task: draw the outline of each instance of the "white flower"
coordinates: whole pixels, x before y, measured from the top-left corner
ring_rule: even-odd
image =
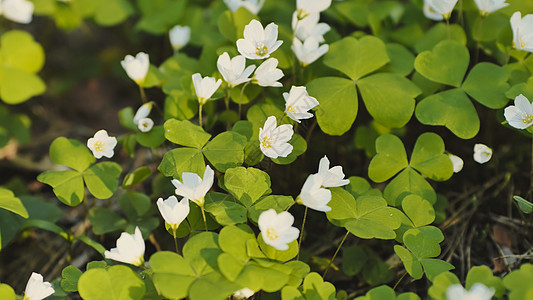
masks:
[[[468,292],[461,284],[454,284],[448,287],[446,294],[446,298],[449,300],[490,300],[496,291],[492,288],[489,288],[481,283],[476,283],[472,285],[472,286]]]
[[[264,124],[263,128],[260,128],[259,133],[260,148],[264,155],[273,159],[280,157],[286,157],[293,151],[293,146],[287,142],[292,138],[294,132],[291,124],[280,125],[279,127],[276,127],[277,121],[275,116],[269,116]]]
[[[423,11],[425,16],[430,19],[436,21],[441,21],[443,20],[443,16],[432,8],[426,0],[424,2]]]
[[[0,2],[0,12],[8,19],[15,22],[25,24],[29,24],[32,20],[32,16],[34,9],[34,5],[31,1],[23,0],[4,0]]]
[[[151,118],[144,118],[138,121],[138,128],[141,132],[145,133],[150,131],[153,128],[154,122]]]
[[[509,3],[505,3],[506,0],[474,0],[482,16],[485,16],[493,12],[509,5]]]
[[[300,20],[305,18],[311,14],[315,13],[319,13],[325,10],[330,7],[332,1],[330,0],[298,0],[296,1],[297,7],[297,11],[298,17]]]
[[[114,153],[114,148],[117,144],[117,138],[108,136],[107,131],[102,129],[95,133],[94,138],[89,138],[87,142],[87,146],[92,152],[95,158],[99,159],[103,156],[109,158],[113,157]]]
[[[139,52],[134,58],[132,55],[127,55],[121,62],[122,67],[126,71],[127,75],[139,85],[142,85],[147,75],[150,63],[148,54],[143,52]]]
[[[279,250],[283,251],[288,249],[288,243],[289,243],[297,239],[299,235],[299,230],[292,226],[295,218],[288,212],[284,211],[278,214],[274,209],[269,209],[261,213],[258,219],[258,225],[265,243]]]
[[[291,48],[295,54],[298,60],[305,66],[309,65],[328,52],[330,46],[326,44],[319,46],[319,44],[315,37],[310,37],[305,40],[303,44],[296,38],[293,39],[293,44]]]
[[[189,202],[188,198],[183,198],[179,203],[175,196],[170,196],[168,199],[164,200],[160,197],[157,201],[157,205],[160,212],[165,221],[170,227],[173,231],[177,230],[179,226],[188,215],[190,211]]]
[[[153,103],[151,102],[149,102],[144,104],[139,108],[134,116],[133,120],[134,124],[136,124],[137,125],[141,119],[147,118],[151,111]]]
[[[106,250],[104,254],[105,258],[134,265],[135,266],[142,266],[144,263],[144,258],[145,244],[139,227],[136,227],[133,235],[126,232],[123,232],[119,238],[116,243],[117,247],[113,248],[109,251]]]
[[[199,103],[203,105],[208,101],[220,86],[222,82],[221,78],[217,80],[213,77],[209,77],[207,76],[203,78],[201,77],[200,73],[196,73],[192,75],[192,79],[195,90]]]
[[[211,188],[213,184],[214,180],[214,172],[209,165],[207,165],[203,175],[203,180],[199,175],[195,173],[187,172],[182,173],[182,179],[183,183],[176,179],[174,179],[170,182],[176,187],[175,194],[187,198],[196,203],[199,207],[203,207],[205,201],[204,198],[207,193]]]
[[[30,278],[27,283],[24,294],[24,300],[41,300],[51,295],[56,291],[52,287],[51,283],[43,281],[43,275],[33,272]]]
[[[492,149],[487,146],[483,144],[475,144],[474,149],[474,154],[473,156],[474,160],[480,164],[483,164],[487,162],[491,159],[492,153]]]
[[[224,0],[224,1],[228,7],[233,13],[241,7],[244,7],[249,10],[249,11],[255,15],[257,15],[261,9],[265,1],[266,0]]]
[[[230,60],[229,53],[225,52],[221,55],[220,55],[217,61],[217,67],[224,79],[228,84],[229,87],[233,87],[245,82],[251,81],[250,75],[252,74],[256,67],[255,65],[251,65],[245,68],[246,59],[243,55],[239,55],[231,59]]]
[[[268,24],[264,30],[261,23],[254,18],[245,28],[243,34],[244,39],[239,39],[236,43],[239,53],[249,59],[261,59],[268,58],[270,54],[280,47],[283,41],[277,40],[278,36],[278,26],[273,23]]]
[[[346,185],[350,183],[349,179],[344,179],[345,175],[344,174],[341,166],[335,166],[331,169],[329,168],[330,164],[329,160],[326,155],[319,161],[318,175],[324,178],[322,186],[327,187],[338,187]]]
[[[458,156],[452,154],[448,154],[448,156],[452,163],[454,173],[457,173],[461,171],[462,170],[464,165],[464,161]]]
[[[174,50],[177,51],[184,47],[184,46],[188,44],[189,40],[190,40],[191,30],[189,26],[185,26],[175,25],[169,32],[169,36],[170,42]]]
[[[330,30],[330,26],[325,23],[319,23],[320,13],[313,13],[300,21],[297,16],[297,12],[294,11],[292,21],[292,28],[295,33],[295,36],[302,41],[304,41],[310,37],[315,37],[318,42],[324,42],[323,35]]]
[[[301,119],[307,119],[313,117],[313,115],[307,111],[318,105],[320,103],[313,97],[309,96],[305,86],[292,86],[289,93],[282,93],[285,100],[285,107],[286,105],[285,113],[293,120],[299,123]]]
[[[529,52],[533,52],[533,34],[530,33],[533,32],[533,14],[528,14],[522,18],[521,13],[518,11],[512,15],[510,21],[513,33],[513,47],[519,50],[524,50]]]
[[[255,293],[254,291],[248,288],[244,288],[237,291],[233,294],[233,298],[238,299],[247,299],[254,295]]]
[[[514,104],[504,109],[504,115],[509,125],[515,128],[520,129],[525,129],[529,127],[533,124],[533,106],[526,97],[521,94],[514,99]]]
[[[269,86],[274,87],[282,87],[283,85],[277,81],[284,76],[282,70],[277,68],[278,60],[274,58],[270,58],[265,61],[257,68],[253,77],[252,81],[260,86],[267,87]]]
[[[426,5],[427,3],[431,9],[436,13],[441,15],[443,19],[449,19],[454,8],[458,0],[424,0]]]
[[[331,211],[331,207],[327,205],[330,201],[332,197],[331,191],[327,189],[323,188],[324,184],[324,178],[319,174],[313,174],[308,176],[300,192],[299,199],[303,205],[315,210],[324,212]]]

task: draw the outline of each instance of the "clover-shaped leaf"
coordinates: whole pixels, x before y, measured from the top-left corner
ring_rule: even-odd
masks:
[[[433,285],[429,288],[428,293],[433,299],[440,300],[447,300],[446,293],[449,286],[456,284],[460,284],[460,282],[456,275],[450,272],[443,272],[435,277],[433,281]]]
[[[425,176],[434,180],[440,181],[444,181],[450,178],[453,173],[453,166],[448,156],[444,154],[445,146],[441,137],[434,133],[425,133],[420,135],[415,144],[410,161],[409,165]]]
[[[53,191],[60,201],[70,206],[75,206],[79,204],[83,201],[85,192],[84,187],[83,179],[81,174],[72,170],[65,171],[47,171],[38,175],[37,180],[43,183],[50,185],[53,189]]]
[[[237,167],[235,168],[228,169],[224,177],[224,185],[229,192],[240,202],[246,207],[250,207],[255,202],[262,196],[271,192],[270,185],[270,178],[268,174],[258,169],[252,168]]]
[[[419,54],[415,60],[415,69],[421,74],[432,81],[457,87],[461,85],[463,79],[468,67],[469,59],[469,52],[465,45],[453,40],[444,40],[439,43],[431,50],[425,51]]]
[[[414,227],[418,227],[430,224],[435,220],[435,211],[431,203],[417,195],[412,194],[405,197],[402,202],[402,208],[405,213],[413,223]]]
[[[501,278],[493,275],[493,273],[490,268],[484,265],[479,266],[475,266],[470,269],[466,277],[465,287],[468,291],[475,283],[481,283],[490,288],[494,288],[495,292],[494,296],[498,298],[502,296],[505,292],[505,288],[503,282]]]
[[[245,137],[236,132],[228,131],[220,134],[207,143],[207,144],[202,151],[204,155],[219,172],[226,172],[227,169],[242,165],[244,158],[244,147],[247,141]]]
[[[86,271],[78,280],[78,287],[80,296],[84,299],[88,299],[92,300],[103,299],[117,300],[126,298],[136,300],[141,300],[145,292],[145,284],[135,272],[126,266],[116,265],[107,269],[101,268],[97,268]]]
[[[54,140],[50,146],[50,152],[49,150],[50,157],[55,164],[67,166],[74,169],[79,172],[85,171],[90,165],[94,163],[96,159],[90,152],[85,145],[78,141],[74,139],[68,139],[63,137],[59,137]]]
[[[341,71],[352,79],[357,80],[362,77],[375,71],[389,62],[389,58],[387,52],[385,44],[379,38],[372,36],[365,36],[358,40],[352,37],[346,37],[330,45],[330,48],[324,59],[324,64],[334,69]],[[346,60],[348,56],[352,59]]]
[[[323,280],[322,276],[315,272],[313,272],[308,274],[305,278],[302,286],[298,289],[295,287],[287,287],[283,288],[282,293],[282,299],[286,300],[307,299],[335,299],[336,290],[334,285],[330,283]]]
[[[530,284],[525,284],[533,281],[533,265],[529,264],[523,264],[520,269],[512,271],[511,273],[504,277],[503,282],[504,286],[510,291],[509,295],[509,299],[513,300],[516,299],[529,299],[530,296],[533,295],[533,288]]]
[[[442,22],[439,22],[434,26],[426,32],[422,39],[419,40],[415,45],[415,49],[417,53],[433,49],[439,42],[446,40],[453,40],[461,44],[466,45],[467,39],[466,35],[462,27],[457,24],[453,24],[447,25]]]
[[[204,209],[212,215],[215,219],[218,224],[223,225],[231,225],[241,223],[245,223],[247,219],[247,212],[246,207],[236,202],[234,198],[231,195],[213,192],[211,192],[205,195],[205,204]]]
[[[387,180],[403,169],[408,166],[407,156],[404,145],[400,139],[393,135],[384,135],[376,139],[376,154],[370,163],[368,174],[371,179],[376,182],[382,182]]]
[[[77,292],[78,290],[78,281],[82,274],[82,271],[76,267],[70,265],[63,269],[61,273],[62,277],[61,282],[61,287],[64,291],[71,292]]]
[[[28,218],[29,217],[28,213],[26,209],[19,198],[15,197],[15,194],[10,190],[0,187],[0,208],[5,209],[21,216],[24,218]]]
[[[32,36],[28,32],[17,30],[12,30],[3,34],[0,39],[0,97],[5,102],[9,104],[17,104],[25,101],[32,97],[43,93],[46,88],[45,84],[35,73],[40,71],[44,63],[44,51],[40,44],[34,41]]]
[[[175,119],[170,119],[165,122],[164,126],[165,132],[165,137],[170,141],[175,144],[200,149],[207,143],[211,136],[210,134],[206,132],[199,126],[194,124],[187,120],[180,121]]]
[[[158,169],[164,176],[177,178],[181,178],[182,172],[190,172],[198,174],[203,174],[205,170],[205,163],[203,155],[202,150],[193,148],[177,148],[169,151],[164,155]]]
[[[418,120],[422,123],[428,125],[436,125],[445,126],[457,136],[464,139],[469,139],[473,137],[478,133],[480,126],[480,121],[474,106],[463,91],[459,89],[451,89],[425,98],[416,106],[415,114]]]
[[[122,169],[117,163],[111,162],[102,162],[93,165],[83,172],[83,178],[88,189],[92,195],[99,199],[107,199],[111,197],[116,190],[118,186],[118,179],[121,173]]]
[[[277,195],[269,195],[259,199],[259,200],[255,202],[252,206],[248,207],[248,211],[249,219],[256,223],[258,222],[259,215],[264,211],[272,208],[276,210],[277,214],[285,210],[293,204],[294,204],[294,200],[291,196]]]
[[[469,73],[462,86],[462,89],[469,95],[477,101],[487,107],[494,109],[498,109],[504,107],[508,101],[505,95],[509,89],[509,85],[507,82],[509,75],[503,68],[494,64],[482,62],[475,65]]]
[[[5,284],[0,284],[0,298],[7,300],[15,300],[15,293],[13,289],[9,285]]]
[[[313,80],[307,84],[307,88],[310,95],[316,98],[320,104],[316,109],[316,118],[321,130],[330,135],[341,135],[348,131],[351,127],[356,118],[358,110],[358,97],[354,82],[348,79],[337,77],[322,77]]]

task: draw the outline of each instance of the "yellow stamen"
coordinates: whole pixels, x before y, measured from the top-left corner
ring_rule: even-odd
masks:
[[[297,12],[297,16],[298,20],[301,20],[307,17],[308,16],[310,16],[308,15],[310,14],[305,11],[301,9],[298,9]]]
[[[103,142],[101,141],[97,141],[94,145],[94,146],[95,151],[104,151],[104,146],[105,146]]]
[[[271,240],[272,241],[276,240],[279,237],[275,229],[273,228],[268,228],[266,231],[267,238]]]
[[[528,124],[533,122],[533,116],[529,114],[526,114],[523,118],[522,120],[524,124]]]
[[[256,49],[255,54],[261,57],[262,57],[268,54],[268,49],[264,44],[260,43],[258,43]]]
[[[269,137],[268,136],[264,137],[261,141],[261,146],[264,148],[268,149],[272,147],[272,139]]]
[[[289,106],[291,105],[287,106],[286,111],[293,113],[295,113],[295,109],[291,106]]]

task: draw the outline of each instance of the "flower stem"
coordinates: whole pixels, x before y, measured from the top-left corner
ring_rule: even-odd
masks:
[[[226,89],[226,94],[225,99],[224,97],[226,111],[230,110],[229,109],[229,104],[231,93],[231,87],[227,86]]]
[[[205,213],[203,205],[199,208],[201,208],[202,215],[204,222],[205,228],[206,233],[208,230],[206,219]]]
[[[238,111],[239,119],[241,119],[242,100],[242,99],[244,92],[245,88],[249,85],[251,81],[247,81],[243,86],[241,90],[238,102]]]
[[[300,237],[298,245],[298,252],[296,260],[299,260],[299,258],[301,250],[301,246],[303,234],[305,224],[307,215],[308,208],[306,205],[305,210],[302,225],[302,227],[300,233]]]
[[[203,129],[202,114],[203,104],[199,104],[199,123],[200,127],[202,127]]]
[[[176,230],[173,230],[174,246],[175,244],[176,253],[179,254],[180,254],[179,250],[178,243],[176,235]]]
[[[142,103],[146,103],[147,101],[147,96],[146,96],[144,88],[139,84],[140,85],[138,85],[141,97]]]
[[[482,16],[480,16],[480,19],[477,28],[477,32],[480,37],[482,35],[484,19],[486,19]],[[479,54],[481,43],[479,39],[476,42],[476,47],[474,61],[476,64],[479,59]]]
[[[347,231],[346,235],[345,235],[335,252],[333,256],[328,264],[328,265],[322,277],[324,279],[328,271],[337,255],[339,251],[349,234],[349,231]]]

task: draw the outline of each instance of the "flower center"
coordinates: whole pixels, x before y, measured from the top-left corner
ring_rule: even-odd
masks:
[[[287,106],[286,111],[293,113],[295,113],[295,109],[291,106],[289,106],[291,105]]]
[[[267,238],[271,240],[272,241],[276,240],[279,237],[276,230],[273,228],[268,228],[266,231]]]
[[[261,57],[262,57],[268,54],[268,48],[262,43],[258,43],[256,49],[255,54]]]
[[[264,137],[261,141],[261,146],[264,148],[268,149],[272,147],[272,139],[269,137],[268,136]]]
[[[526,114],[523,118],[522,120],[524,124],[528,124],[533,122],[533,116],[529,114]]]
[[[94,147],[95,151],[101,152],[99,151],[104,151],[104,146],[105,146],[103,142],[101,141],[97,141],[94,145]]]
[[[521,48],[523,48],[527,45],[526,44],[523,40],[521,36],[519,39]]]

